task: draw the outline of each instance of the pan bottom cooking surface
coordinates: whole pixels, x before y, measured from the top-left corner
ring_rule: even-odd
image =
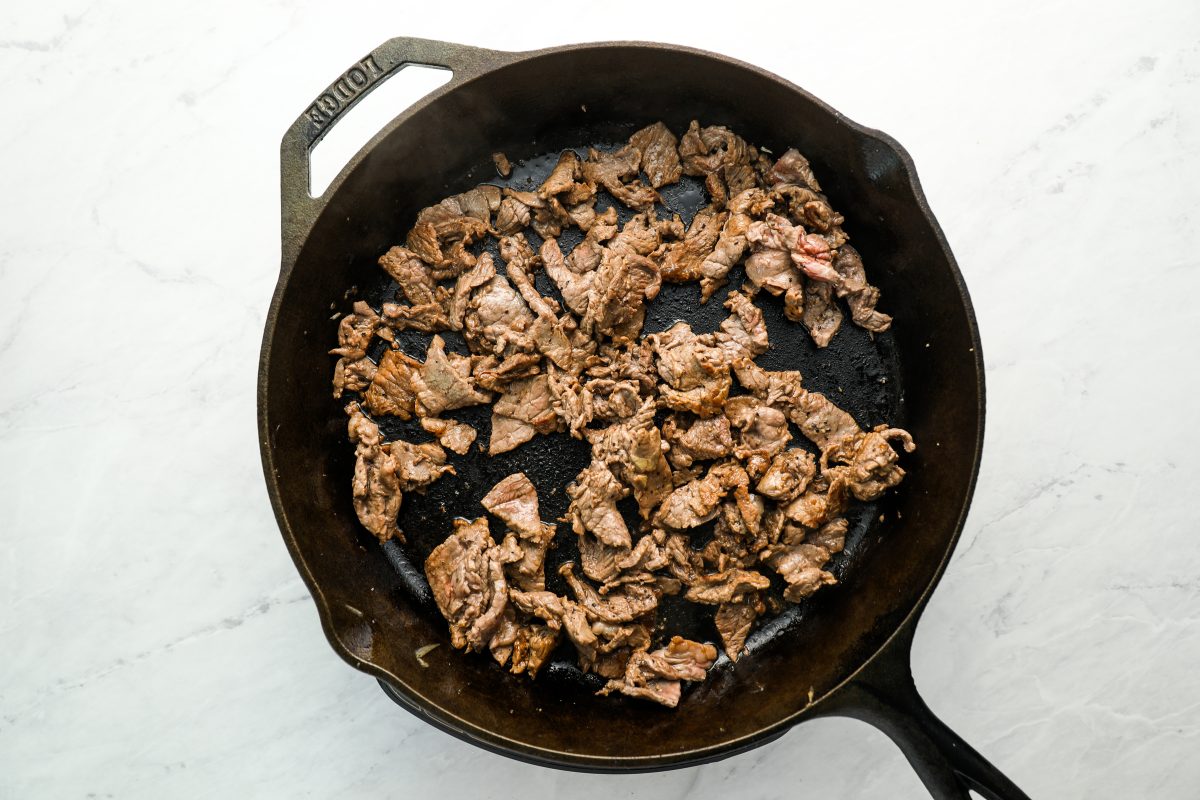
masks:
[[[422,571],[425,558],[451,532],[453,517],[473,519],[487,514],[479,502],[498,481],[515,472],[524,472],[537,488],[542,519],[558,522],[555,539],[546,557],[546,589],[566,596],[570,592],[557,570],[563,562],[578,561],[576,536],[564,519],[569,503],[565,488],[591,461],[591,445],[564,432],[537,436],[512,451],[489,458],[483,450],[490,436],[491,405],[483,405],[447,412],[442,416],[470,424],[480,435],[466,456],[446,451],[457,475],[444,477],[420,493],[406,493],[398,522],[408,542],[388,541],[381,546],[405,590],[396,601],[414,605],[444,625]],[[761,292],[755,301],[763,312],[772,347],[755,361],[766,370],[800,370],[807,389],[825,394],[866,429],[882,423],[903,427],[903,392],[895,342],[891,331],[875,334],[845,323],[826,349],[817,348],[803,326],[784,318],[782,299]],[[648,303],[643,335],[663,331],[682,319],[698,333],[714,332],[729,313],[722,305],[728,293],[743,285],[744,267],[731,270],[728,284],[702,305],[697,283],[663,284],[658,298]],[[656,635],[664,640],[675,634],[700,641],[719,641],[713,620],[715,607],[691,603],[678,596],[663,596],[658,609]],[[845,515],[849,525],[843,550],[825,568],[841,580],[868,544],[880,514],[887,514],[891,493],[875,503],[852,502]],[[532,191],[547,177],[562,151],[556,150],[513,163],[510,178],[482,174],[484,161],[445,192],[465,191],[480,182]],[[655,208],[660,219],[678,213],[686,227],[709,199],[700,179],[683,175],[678,183],[661,188],[663,203]],[[592,692],[604,686],[605,679],[578,668],[573,647],[565,639],[539,674],[538,681],[572,684]],[[746,643],[750,654],[800,626],[813,606],[813,598],[785,606],[779,615],[764,617]],[[376,420],[387,441],[402,438],[415,443],[433,440],[416,419],[406,422],[390,416]],[[353,288],[347,297],[364,299],[378,310],[382,303],[393,301],[398,285],[378,268],[378,283]],[[422,361],[432,335],[408,330],[395,336],[398,344],[409,355]],[[598,212],[615,205],[621,225],[636,213],[601,190],[595,206]],[[636,503],[631,496],[619,505],[631,531],[641,530]],[[543,270],[534,273],[537,290],[561,302],[561,295]],[[470,354],[460,332],[440,332],[448,351]],[[565,256],[583,237],[577,228],[569,228],[558,239]],[[505,273],[496,242],[490,239],[475,252],[490,251],[499,274]],[[714,522],[693,531],[692,542],[699,549],[708,541]],[[804,447],[819,456],[819,452],[792,424],[793,446]],[[626,142],[605,140],[590,145],[602,150],[616,150]],[[489,518],[494,540],[503,539],[504,524]],[[710,674],[733,666],[723,652]],[[402,243],[411,219],[394,231],[394,243]],[[536,253],[542,241],[531,229],[525,232]],[[377,361],[388,344],[379,340],[370,355]],[[334,403],[330,415],[344,418],[341,401]],[[777,589],[785,586],[777,574],[768,572]],[[485,653],[459,656],[493,660]],[[576,149],[581,157],[587,156],[587,146]],[[361,530],[363,542],[376,540]],[[839,590],[835,585],[822,590],[822,594]],[[736,383],[731,395],[744,393]]]

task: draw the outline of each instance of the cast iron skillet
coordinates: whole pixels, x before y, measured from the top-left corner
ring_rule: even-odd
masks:
[[[769,741],[806,718],[847,715],[874,723],[896,741],[935,797],[967,798],[969,787],[994,800],[1027,796],[934,716],[916,693],[908,661],[914,626],[957,541],[976,479],[983,441],[983,365],[978,332],[963,278],[920,189],[911,159],[892,138],[853,123],[801,89],[752,65],[689,48],[643,43],[600,43],[513,54],[405,37],[387,42],[345,73],[290,128],[282,142],[282,268],[266,323],[259,373],[259,432],[269,494],[287,547],[314,597],[329,643],[351,665],[378,678],[390,697],[431,724],[487,749],[533,763],[580,770],[623,772],[656,770],[716,760]],[[433,608],[418,565],[448,529],[450,515],[477,516],[478,498],[505,474],[523,468],[538,485],[546,520],[563,512],[561,488],[587,460],[586,448],[563,436],[538,438],[503,459],[458,459],[459,479],[437,483],[428,495],[407,497],[400,521],[409,544],[381,547],[357,524],[350,500],[352,456],[341,406],[328,396],[336,311],[346,311],[352,293],[378,304],[389,290],[374,260],[405,233],[421,207],[495,177],[489,154],[500,149],[519,165],[513,183],[538,181],[561,148],[620,142],[633,130],[660,118],[679,134],[692,118],[726,126],[775,153],[794,145],[808,156],[883,294],[882,308],[896,318],[892,331],[877,338],[846,324],[827,351],[816,351],[803,331],[784,324],[776,304],[764,302],[774,349],[759,361],[770,369],[800,368],[809,387],[825,392],[867,426],[885,421],[907,427],[920,447],[903,461],[910,475],[892,497],[856,510],[846,552],[833,566],[842,582],[764,627],[734,670],[724,659],[671,710],[623,697],[595,698],[596,684],[563,659],[547,667],[535,684],[499,669],[488,657],[450,651],[444,622]],[[350,161],[322,198],[308,192],[308,152],[347,108],[407,63],[451,69],[452,80],[399,115]],[[717,299],[700,308],[694,284],[665,291],[649,314],[647,330],[666,328],[678,317],[709,331],[724,314]],[[665,608],[666,621],[700,637],[714,638],[711,623],[685,608]],[[689,217],[701,196],[686,183],[667,194],[667,205]],[[422,667],[413,652],[426,643],[442,643]],[[561,536],[554,563],[573,557],[569,536]],[[487,435],[486,413],[471,419]]]

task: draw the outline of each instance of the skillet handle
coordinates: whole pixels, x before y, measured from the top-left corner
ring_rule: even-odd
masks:
[[[514,54],[446,42],[398,36],[382,44],[349,68],[310,104],[288,129],[281,142],[280,155],[283,264],[292,262],[310,228],[323,207],[328,190],[322,196],[314,198],[310,193],[310,154],[312,149],[333,127],[344,113],[405,66],[416,64],[449,70],[453,73],[451,80],[432,94],[440,95],[509,60]],[[414,108],[426,104],[428,97],[414,104]]]
[[[910,654],[916,623],[908,623],[881,653],[838,696],[830,713],[856,718],[872,724],[890,737],[900,748],[935,800],[971,800],[970,789],[988,800],[1031,800],[1024,792],[935,716],[918,694],[911,671]]]

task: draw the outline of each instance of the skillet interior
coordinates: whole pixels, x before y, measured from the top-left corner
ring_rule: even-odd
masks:
[[[331,640],[349,661],[383,675],[441,724],[499,746],[558,762],[648,766],[714,755],[767,734],[835,687],[869,658],[920,600],[952,543],[973,476],[979,420],[979,393],[970,319],[956,273],[898,152],[767,74],[702,54],[644,47],[598,46],[555,51],[486,74],[440,97],[379,140],[337,187],[280,290],[275,331],[269,333],[264,420],[273,493],[295,555],[315,590]],[[445,623],[421,605],[395,549],[383,554],[355,521],[349,497],[351,456],[340,407],[328,397],[334,310],[345,310],[350,285],[370,299],[384,289],[374,259],[404,234],[420,207],[494,176],[489,155],[502,148],[514,161],[567,147],[620,140],[636,127],[661,118],[678,134],[692,118],[725,125],[777,153],[793,144],[808,155],[883,295],[882,309],[895,317],[894,333],[873,339],[847,325],[828,351],[816,352],[803,331],[780,321],[776,302],[761,302],[773,320],[773,351],[759,360],[765,367],[802,369],[809,387],[826,392],[864,424],[895,422],[910,428],[921,448],[903,461],[910,474],[887,508],[860,511],[841,587],[826,591],[763,636],[735,670],[718,669],[673,711],[619,698],[597,699],[569,668],[552,669],[535,683],[500,671],[485,657],[464,657],[443,647],[426,657],[433,667],[421,669],[412,652],[422,644],[446,641]],[[562,510],[561,492],[548,498],[544,487],[564,485],[586,461],[586,448],[561,437],[523,445],[507,461],[459,463],[464,481],[445,481],[423,498],[408,498],[401,520],[417,563],[449,527],[449,514],[479,514],[478,497],[507,472],[524,468],[538,485],[547,519]],[[694,285],[663,293],[646,328],[664,328],[679,316],[708,331],[726,314],[715,300],[697,311]],[[687,217],[697,204],[684,196],[677,207]],[[702,628],[705,622],[683,617],[670,622]],[[568,536],[555,558],[570,556]]]

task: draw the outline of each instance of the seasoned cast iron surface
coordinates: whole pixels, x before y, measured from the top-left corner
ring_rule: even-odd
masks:
[[[512,451],[490,458],[485,451],[490,435],[490,404],[447,412],[445,416],[471,424],[480,435],[466,456],[446,452],[458,475],[444,477],[422,493],[406,493],[398,521],[407,543],[389,542],[382,546],[409,595],[402,601],[416,603],[425,613],[441,619],[423,574],[424,558],[449,534],[454,517],[473,518],[486,514],[479,501],[500,479],[523,470],[537,488],[542,518],[548,522],[565,516],[568,504],[565,487],[590,461],[590,445],[565,433],[539,435]],[[873,334],[846,321],[827,348],[817,348],[803,327],[784,318],[781,299],[764,293],[757,296],[770,335],[771,349],[755,361],[770,370],[799,369],[807,389],[824,393],[866,429],[881,423],[903,426],[903,392],[893,333]],[[643,335],[664,330],[683,319],[698,333],[715,331],[729,313],[722,305],[728,292],[742,286],[745,270],[740,266],[731,271],[729,283],[706,304],[700,304],[698,284],[664,284],[658,297],[648,305]],[[703,641],[719,641],[712,620],[714,607],[689,603],[678,597],[664,597],[658,611],[658,634],[677,634]],[[535,189],[549,173],[561,152],[557,150],[514,163],[511,177],[502,180],[488,165],[477,167],[446,190],[448,195],[484,182],[526,190]],[[876,519],[888,512],[890,495],[875,503],[852,502],[846,516],[850,524],[843,553],[834,556],[827,568],[840,580],[869,542]],[[684,175],[677,184],[663,187],[659,217],[679,213],[685,225],[709,201],[700,179]],[[559,522],[554,543],[546,558],[547,589],[562,594],[570,594],[557,572],[558,565],[578,558],[576,537],[568,523]],[[538,681],[569,681],[593,689],[603,686],[603,678],[578,670],[573,649],[564,642],[540,675]],[[750,653],[801,624],[812,603],[806,600],[761,623],[747,643]],[[391,416],[376,419],[387,440],[402,438],[416,443],[434,440],[415,419],[405,423]],[[398,286],[379,268],[377,284],[355,287],[350,294],[366,300],[375,308],[393,300]],[[423,361],[431,335],[408,330],[396,337],[404,352]],[[596,211],[615,204],[621,225],[636,213],[600,192]],[[561,296],[543,270],[534,274],[538,291],[561,301]],[[629,497],[621,506],[631,530],[641,530],[635,502]],[[469,354],[459,332],[441,332],[449,350]],[[565,255],[582,237],[581,231],[571,227],[558,239]],[[401,244],[414,219],[397,220],[393,242]],[[793,424],[793,445],[819,453]],[[704,546],[711,524],[692,533],[695,546]],[[499,273],[504,271],[495,240],[484,247],[492,253]],[[497,542],[504,536],[503,524],[493,519],[490,526]],[[625,142],[600,141],[592,144],[599,149],[615,149]],[[388,344],[377,340],[370,356],[377,360]],[[532,230],[525,232],[536,252],[542,241]],[[342,419],[342,402],[335,402],[330,413]],[[732,666],[723,653],[714,670]],[[880,309],[887,312],[889,298],[884,295]],[[459,657],[490,659],[486,653]],[[587,156],[586,147],[576,149],[581,157]],[[375,540],[363,531],[363,542]]]

